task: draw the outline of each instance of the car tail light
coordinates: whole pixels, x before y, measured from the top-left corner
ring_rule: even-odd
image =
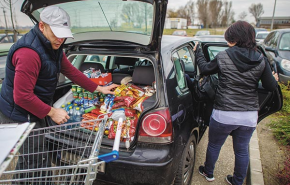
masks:
[[[141,127],[140,127],[138,140],[141,142],[162,143],[167,143],[172,141],[172,125],[170,113],[168,108],[161,108],[144,116],[141,123]]]

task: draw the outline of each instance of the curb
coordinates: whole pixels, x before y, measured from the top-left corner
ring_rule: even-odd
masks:
[[[249,154],[250,158],[248,170],[247,179],[247,185],[264,185],[264,183],[262,167],[260,155],[259,144],[257,133],[257,130],[255,130],[250,141],[249,148]]]

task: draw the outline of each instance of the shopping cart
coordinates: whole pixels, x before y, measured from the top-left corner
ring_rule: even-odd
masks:
[[[107,115],[102,115],[103,118],[98,117],[98,119],[85,122],[79,122],[66,124],[32,130],[28,137],[13,160],[10,164],[10,169],[3,172],[2,176],[0,178],[0,184],[37,184],[42,185],[85,184],[85,185],[92,184],[95,179],[98,172],[98,166],[103,163],[115,160],[119,158],[118,150],[113,151],[110,153],[99,156],[99,151],[104,133],[105,125],[107,122]]]

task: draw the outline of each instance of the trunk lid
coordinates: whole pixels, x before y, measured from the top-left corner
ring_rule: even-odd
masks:
[[[161,38],[163,30],[166,13],[166,9],[168,0],[132,0],[128,1],[116,0],[85,0],[87,1],[79,0],[24,0],[21,9],[22,12],[26,14],[37,23],[39,22],[39,16],[44,7],[54,5],[63,8],[70,16],[72,34],[73,32],[74,39],[67,39],[66,44],[95,43],[100,41],[104,43],[112,42],[127,46],[142,47],[147,51],[160,51]]]

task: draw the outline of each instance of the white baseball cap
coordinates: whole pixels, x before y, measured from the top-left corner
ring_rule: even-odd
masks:
[[[70,18],[66,11],[59,7],[55,6],[50,6],[45,8],[44,8],[40,14],[40,19],[45,23],[49,25],[52,31],[57,38],[73,38],[73,36],[70,29],[71,24],[70,23]]]

